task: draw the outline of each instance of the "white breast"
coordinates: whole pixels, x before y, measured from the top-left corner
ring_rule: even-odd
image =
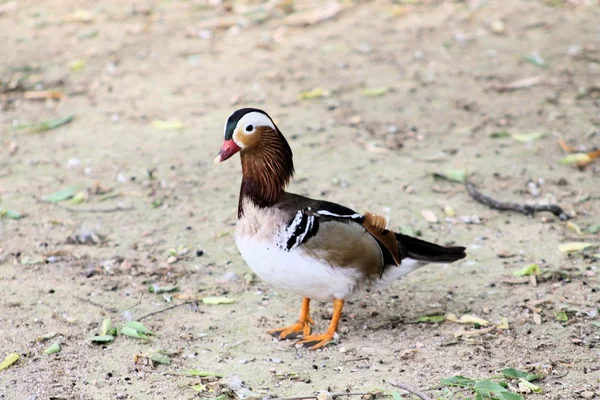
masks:
[[[282,249],[273,242],[262,241],[254,237],[244,238],[236,236],[236,242],[243,257],[247,263],[261,279],[283,290],[292,292],[304,297],[322,301],[331,301],[335,299],[346,299],[358,285],[360,280],[360,272],[350,268],[335,268],[309,256],[301,249],[296,248],[289,252]]]

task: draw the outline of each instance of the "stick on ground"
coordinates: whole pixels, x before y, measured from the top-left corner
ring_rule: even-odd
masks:
[[[512,211],[519,212],[526,215],[533,215],[537,212],[550,212],[556,216],[562,221],[565,221],[571,218],[569,215],[564,212],[562,208],[554,204],[548,205],[531,205],[516,203],[498,201],[478,191],[473,183],[466,179],[465,183],[465,187],[470,197],[476,201],[493,209],[504,211]]]
[[[432,398],[425,394],[414,389],[406,384],[388,381],[389,384],[393,386],[401,389],[415,396],[420,398],[422,400],[433,400]]]

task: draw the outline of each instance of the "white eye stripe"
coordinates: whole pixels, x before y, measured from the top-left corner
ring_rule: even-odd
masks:
[[[275,126],[268,116],[262,113],[258,112],[250,112],[243,116],[238,122],[236,127],[236,131],[239,130],[246,134],[253,134],[257,127],[263,126],[267,126],[275,130]],[[245,130],[248,126],[252,126],[252,129],[249,131]]]

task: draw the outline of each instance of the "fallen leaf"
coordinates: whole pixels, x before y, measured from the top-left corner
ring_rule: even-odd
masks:
[[[179,291],[179,287],[175,286],[165,286],[161,287],[157,285],[150,285],[148,288],[148,292],[158,294],[174,292]]]
[[[499,324],[498,324],[495,326],[499,329],[508,330],[509,328],[509,323],[508,318],[504,317],[502,317]]]
[[[512,134],[512,138],[522,143],[530,143],[535,141],[541,138],[546,134],[542,132],[531,132],[533,133],[519,134]]]
[[[531,264],[529,265],[524,267],[518,270],[513,272],[513,276],[518,276],[516,277],[522,276],[539,275],[540,273],[540,268],[538,264]]]
[[[592,159],[592,158],[589,154],[585,153],[575,153],[566,156],[560,159],[559,163],[564,165],[571,164],[586,164],[593,160]]]
[[[136,329],[129,327],[126,326],[121,329],[120,333],[123,335],[130,337],[139,339],[148,340],[148,336],[144,335],[142,332],[138,332]]]
[[[556,317],[555,315],[557,321],[566,322],[568,321],[568,316],[566,312],[564,311],[560,311],[556,313]]]
[[[44,353],[48,355],[58,353],[60,350],[61,349],[59,343],[57,342],[55,342],[45,350]]]
[[[580,235],[584,234],[583,233],[581,229],[578,225],[571,221],[568,221],[566,225],[568,230],[570,230]]]
[[[75,195],[77,191],[77,187],[75,186],[71,186],[51,194],[43,197],[42,199],[48,202],[55,203],[56,203],[67,200],[71,198]]]
[[[332,18],[339,14],[344,8],[338,1],[329,1],[326,5],[310,11],[292,14],[282,19],[283,25],[298,26],[306,26],[320,23]]]
[[[86,193],[84,192],[79,192],[71,198],[71,203],[74,204],[79,204],[85,201],[86,197]]]
[[[48,99],[59,100],[65,97],[61,92],[55,91],[27,91],[23,93],[24,99],[33,100],[44,100]]]
[[[304,91],[300,93],[299,98],[301,100],[309,100],[319,98],[327,97],[329,94],[329,92],[322,88],[318,87],[308,91]]]
[[[467,315],[460,316],[460,318],[457,322],[461,324],[477,324],[483,326],[487,326],[489,323],[489,321],[480,318],[472,315]]]
[[[441,380],[441,384],[448,386],[468,387],[472,387],[475,385],[476,381],[472,379],[464,377],[465,376],[454,376],[450,378],[445,378]]]
[[[521,386],[525,387],[534,393],[542,393],[542,391],[541,387],[538,386],[533,384],[527,380],[525,379],[520,379],[519,382],[519,386]]]
[[[69,64],[69,68],[74,72],[78,72],[82,71],[85,67],[86,65],[86,61],[82,59],[78,59],[71,61]]]
[[[535,77],[524,78],[504,85],[496,86],[495,89],[499,92],[509,91],[527,88],[532,87],[537,85],[541,82],[542,78],[541,76],[533,76]]]
[[[72,13],[65,16],[64,19],[66,22],[89,23],[93,21],[94,19],[94,14],[90,11],[81,9],[77,9]]]
[[[593,225],[589,227],[588,228],[588,232],[592,233],[593,234],[600,232],[600,224],[595,224],[597,225]]]
[[[41,342],[49,340],[55,337],[57,334],[56,332],[52,332],[47,334],[46,334],[37,338],[37,341]]]
[[[493,132],[490,136],[491,138],[496,139],[505,138],[510,136],[509,132],[505,131],[496,131],[498,132]]]
[[[452,217],[454,217],[456,215],[456,211],[451,207],[449,206],[445,206],[444,208],[444,212],[445,212],[447,216]]]
[[[376,87],[364,89],[361,93],[363,96],[368,97],[379,97],[384,95],[389,92],[390,88],[386,86],[381,86],[383,87]]]
[[[169,365],[171,364],[171,360],[168,356],[163,350],[157,350],[150,352],[146,357],[148,358],[154,362],[160,364]]]
[[[205,304],[215,305],[226,304],[230,304],[235,302],[235,300],[230,298],[217,296],[214,297],[210,296],[208,297],[204,297],[201,301]]]
[[[440,323],[445,321],[446,317],[443,315],[441,316],[422,316],[418,318],[417,318],[416,322],[431,323]]]
[[[16,353],[12,353],[8,355],[7,355],[3,361],[0,365],[0,371],[1,371],[7,368],[13,364],[19,359],[19,355]]]
[[[529,56],[523,57],[523,60],[529,63],[538,67],[545,68],[549,67],[548,66],[545,59],[539,54],[535,52]]]
[[[152,126],[157,129],[164,130],[180,130],[184,129],[185,125],[184,126],[183,122],[178,119],[173,119],[169,120],[153,120],[152,122]]]
[[[437,217],[432,211],[428,210],[422,210],[421,213],[425,220],[432,223],[436,223],[438,222],[438,218]]]
[[[512,368],[507,368],[502,371],[503,376],[507,378],[516,379],[523,379],[528,381],[529,382],[537,380],[543,378],[543,375],[536,374],[532,374]]]
[[[90,341],[100,343],[111,342],[114,340],[114,336],[110,335],[97,335],[99,336],[95,336],[89,339]]]
[[[18,130],[25,130],[29,133],[38,133],[45,132],[50,130],[55,129],[69,123],[74,119],[74,115],[70,115],[65,117],[61,117],[45,121],[29,124],[20,124],[14,127]]]
[[[198,392],[203,392],[207,390],[207,387],[205,385],[201,384],[196,384],[189,387],[193,388],[192,389]]]
[[[448,170],[443,173],[435,173],[433,174],[434,178],[447,180],[460,183],[464,183],[466,179],[466,173],[464,170],[452,169]]]
[[[16,219],[15,220],[22,218],[22,215],[16,211],[7,209],[6,208],[4,209],[0,209],[0,218]]]
[[[130,328],[135,330],[143,334],[153,335],[155,334],[151,331],[141,323],[137,321],[129,321],[124,327]]]
[[[202,371],[198,369],[193,369],[182,372],[183,375],[198,377],[211,377],[222,378],[225,376],[223,375],[218,373],[207,371]]]
[[[112,327],[112,322],[110,318],[105,318],[103,321],[101,331],[101,336],[104,336],[108,334]]]
[[[485,328],[468,330],[462,328],[458,331],[454,332],[454,337],[462,337],[477,336],[492,332],[492,331],[498,329],[494,326],[493,326]]]
[[[593,243],[581,242],[569,242],[571,243],[567,243],[559,245],[559,251],[564,253],[568,253],[577,252],[584,250],[585,248],[595,246],[595,244]]]

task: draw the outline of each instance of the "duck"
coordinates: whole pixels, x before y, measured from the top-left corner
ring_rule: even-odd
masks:
[[[387,229],[385,217],[369,212],[359,213],[345,206],[330,201],[314,199],[286,191],[287,186],[294,174],[293,154],[289,144],[273,120],[265,111],[255,108],[241,108],[232,113],[225,122],[223,145],[214,160],[215,165],[223,162],[240,152],[242,177],[237,212],[238,219],[235,230],[235,242],[244,260],[259,278],[281,290],[291,292],[303,298],[300,313],[297,323],[267,331],[278,339],[298,339],[297,344],[316,350],[331,342],[335,338],[345,301],[358,291],[383,288],[399,278],[429,263],[451,263],[466,257],[465,246],[442,246]],[[328,328],[324,333],[312,334],[314,321],[310,316],[310,300],[333,302],[333,314]]]

